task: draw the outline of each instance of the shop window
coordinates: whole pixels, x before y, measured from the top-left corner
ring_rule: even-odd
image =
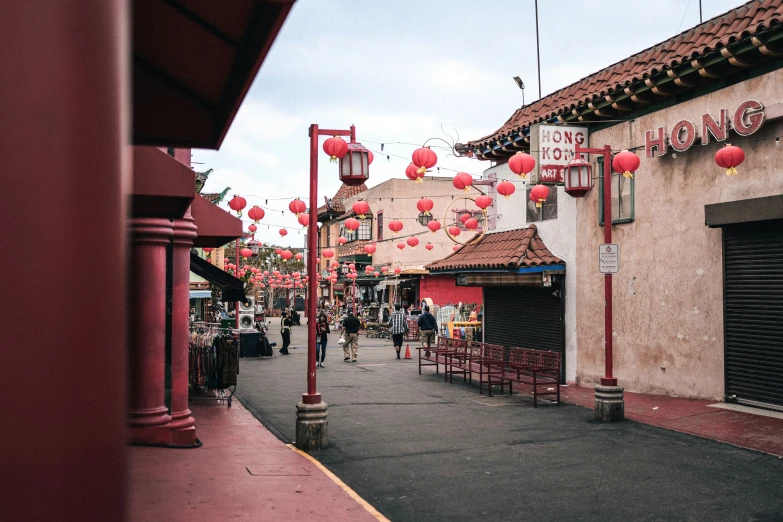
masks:
[[[383,239],[383,227],[384,223],[383,216],[383,210],[379,210],[377,214],[377,230],[376,237],[378,241],[384,240]]]
[[[372,218],[358,220],[360,221],[360,226],[358,230],[358,240],[372,240]]]
[[[547,198],[540,208],[536,206],[535,202],[530,200],[530,195],[532,187],[529,185],[526,191],[527,213],[526,211],[527,223],[537,222],[546,220],[557,219],[557,199],[558,193],[557,186],[549,186],[549,193]]]
[[[620,173],[612,172],[611,202],[612,208],[612,224],[619,224],[634,222],[635,204],[634,198],[635,188],[635,178],[626,178]],[[598,158],[598,166],[594,174],[598,176],[598,205],[599,225],[603,227],[604,221],[603,192],[603,158]]]

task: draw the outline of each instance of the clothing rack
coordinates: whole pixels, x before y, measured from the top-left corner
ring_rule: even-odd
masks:
[[[189,347],[189,400],[211,400],[219,402],[226,401],[227,405],[231,408],[233,396],[236,390],[238,369],[238,352],[239,344],[236,330],[221,327],[220,323],[213,323],[198,321],[190,324]]]

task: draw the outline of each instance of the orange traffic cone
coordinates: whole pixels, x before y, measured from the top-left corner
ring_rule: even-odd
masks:
[[[409,345],[406,345],[406,350],[405,354],[404,359],[412,359],[410,351]]]

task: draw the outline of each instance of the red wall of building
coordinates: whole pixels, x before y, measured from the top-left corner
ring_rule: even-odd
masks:
[[[436,305],[443,306],[447,304],[468,303],[475,303],[482,304],[482,287],[456,286],[456,275],[440,275],[438,276],[426,275],[420,280],[420,299],[431,298]]]

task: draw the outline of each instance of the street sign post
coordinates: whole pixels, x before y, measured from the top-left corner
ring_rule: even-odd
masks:
[[[606,274],[619,273],[619,246],[616,244],[601,244],[599,247],[599,269],[600,273]]]

